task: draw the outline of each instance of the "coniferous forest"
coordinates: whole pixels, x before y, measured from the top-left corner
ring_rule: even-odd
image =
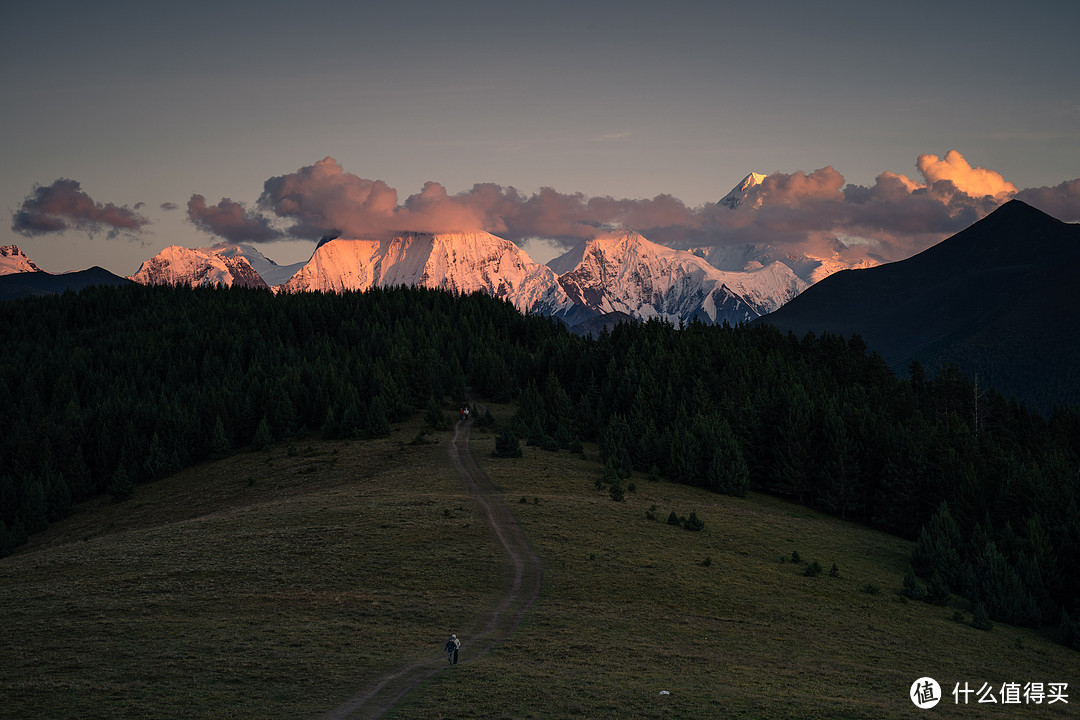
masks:
[[[955,367],[925,368],[914,362],[907,377],[898,377],[857,337],[784,335],[770,326],[674,326],[658,321],[620,325],[598,336],[578,337],[550,318],[520,315],[511,305],[481,294],[461,295],[405,286],[361,293],[274,295],[264,290],[130,285],[0,303],[0,406],[0,551],[6,555],[84,500],[105,494],[123,502],[137,485],[216,456],[315,433],[336,439],[386,436],[392,423],[440,402],[466,403],[470,392],[494,402],[517,402],[516,416],[503,432],[550,451],[566,451],[594,441],[609,472],[627,478],[632,471],[738,496],[757,489],[915,540],[907,594],[941,603],[951,593],[963,595],[990,618],[1014,624],[1056,627],[1064,643],[1080,648],[1080,409],[1064,406],[1043,417],[964,376]]]

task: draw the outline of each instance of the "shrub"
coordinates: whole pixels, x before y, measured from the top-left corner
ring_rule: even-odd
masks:
[[[669,515],[667,520],[667,524],[672,525],[681,525],[682,521],[676,513],[673,510]]]
[[[880,587],[870,583],[868,583],[863,586],[862,591],[875,596],[881,593]]]
[[[971,626],[977,629],[989,631],[993,626],[986,608],[982,603],[976,603],[973,609],[973,614]]]
[[[622,482],[615,482],[610,487],[609,495],[613,501],[622,502],[625,500],[625,492],[621,483]]]
[[[831,567],[829,571],[829,577],[839,578],[839,569],[835,562],[834,562]]]
[[[819,575],[822,571],[822,567],[820,563],[816,560],[815,560],[805,568],[804,574],[808,577],[813,577]]]
[[[654,521],[657,519],[656,513],[657,507],[654,503],[646,512],[646,518]]]
[[[801,557],[797,550],[793,550],[790,557],[792,563],[798,564],[802,562]]]
[[[712,563],[711,559],[712,558],[707,556],[702,562],[703,567],[710,567]]]
[[[504,429],[498,438],[496,438],[495,449],[492,456],[504,458],[522,457],[522,450],[517,436],[509,427]]]
[[[684,523],[684,529],[692,531],[701,531],[704,527],[704,522],[696,516],[696,513],[692,511]]]

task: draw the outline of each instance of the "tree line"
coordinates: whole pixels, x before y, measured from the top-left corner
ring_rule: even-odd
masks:
[[[106,492],[121,500],[136,484],[239,448],[312,432],[351,438],[385,435],[393,423],[444,398],[464,403],[467,386],[496,402],[516,401],[518,409],[508,430],[523,440],[553,450],[595,441],[605,464],[624,477],[634,470],[728,494],[762,490],[915,540],[914,571],[984,605],[997,620],[1035,625],[1059,623],[1079,648],[1075,619],[1080,615],[1080,410],[1062,406],[1043,416],[946,366],[931,372],[913,362],[908,377],[898,377],[857,337],[786,335],[769,326],[675,326],[659,321],[621,324],[596,336],[578,337],[550,318],[523,315],[504,302],[480,294],[460,295],[406,286],[358,293],[275,295],[262,290],[131,286],[15,301],[0,305],[0,331],[6,339],[0,366],[0,539],[5,553],[71,510],[72,504]]]

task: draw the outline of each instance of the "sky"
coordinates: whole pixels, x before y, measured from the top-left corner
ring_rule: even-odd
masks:
[[[658,242],[685,248],[761,243],[819,250],[838,237],[849,249],[885,260],[901,259],[953,234],[1014,196],[1067,221],[1080,221],[1080,8],[1076,2],[768,2],[449,2],[377,3],[332,1],[139,3],[9,3],[0,26],[0,211],[0,245],[17,244],[43,271],[66,272],[98,265],[125,277],[166,246],[206,247],[225,240],[252,242],[280,265],[308,259],[321,235],[483,229],[521,244],[541,261],[606,224],[630,226]],[[720,213],[715,203],[752,171],[770,176],[739,211]]]

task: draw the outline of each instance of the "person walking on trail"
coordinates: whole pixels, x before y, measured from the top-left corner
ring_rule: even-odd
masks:
[[[450,664],[456,665],[458,661],[458,655],[461,643],[456,634],[452,634],[446,644],[445,649]]]

